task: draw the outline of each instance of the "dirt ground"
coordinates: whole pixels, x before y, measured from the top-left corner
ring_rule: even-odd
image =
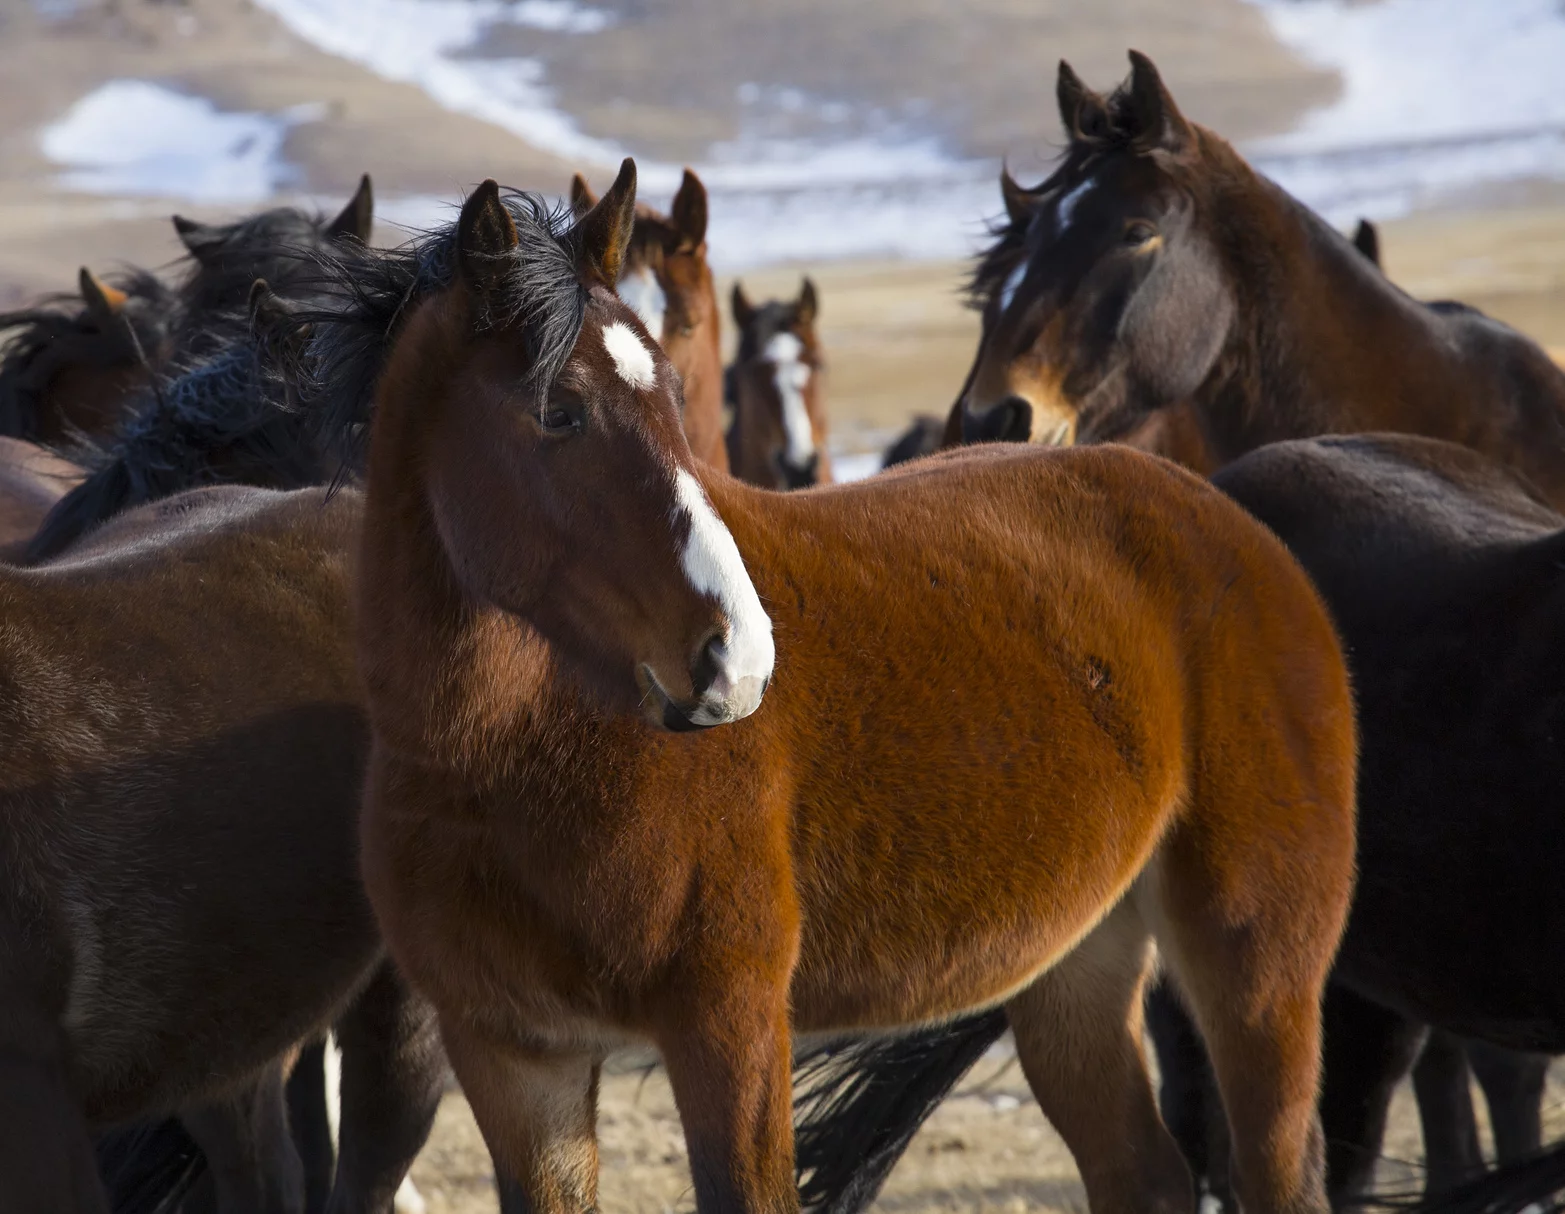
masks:
[[[926,1124],[891,1177],[874,1208],[886,1214],[941,1214],[946,1211],[1022,1214],[1032,1211],[1086,1211],[1085,1198],[1071,1156],[1029,1093],[1007,1042],[997,1045]],[[619,1214],[663,1214],[694,1209],[685,1149],[669,1088],[661,1071],[613,1074],[605,1079],[600,1100],[601,1208]],[[492,1214],[497,1208],[489,1157],[464,1099],[453,1090],[444,1099],[431,1140],[412,1173],[430,1214]],[[1416,1110],[1406,1084],[1396,1098],[1378,1184],[1388,1191],[1405,1192],[1419,1187],[1421,1150]],[[1555,1137],[1565,1131],[1565,1072],[1552,1075],[1546,1105],[1546,1132]]]

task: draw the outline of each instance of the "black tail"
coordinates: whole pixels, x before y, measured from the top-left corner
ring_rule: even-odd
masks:
[[[795,1101],[795,1142],[801,1206],[814,1214],[854,1214],[867,1208],[918,1129],[956,1084],[1008,1027],[1004,1011],[995,1011],[906,1037],[866,1039],[825,1045],[800,1054],[793,1070],[800,1089]]]
[[[205,1169],[205,1157],[177,1120],[169,1119],[160,1122],[144,1123],[99,1135],[95,1145],[100,1176],[113,1214],[173,1214]]]
[[[1515,1214],[1534,1206],[1551,1213],[1565,1208],[1565,1143],[1558,1143],[1524,1158],[1500,1165],[1486,1173],[1417,1202],[1369,1199],[1364,1205],[1396,1205],[1407,1214]]]

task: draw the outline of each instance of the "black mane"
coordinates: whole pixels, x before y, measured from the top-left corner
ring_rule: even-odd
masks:
[[[310,414],[327,444],[336,448],[349,466],[359,466],[361,440],[372,417],[375,385],[405,316],[424,299],[451,286],[456,272],[456,224],[426,232],[398,248],[387,250],[358,247],[322,255],[316,261],[326,280],[321,305],[295,309],[294,320],[301,335],[302,357],[278,370],[296,388],[301,406]],[[515,330],[531,363],[531,387],[540,392],[552,384],[575,346],[585,316],[586,292],[578,277],[569,210],[552,207],[537,194],[508,190],[503,200],[520,236],[511,273],[505,277],[500,295],[487,301],[489,327]],[[295,344],[285,340],[272,343],[283,349]]]
[[[0,343],[0,434],[25,439],[37,437],[38,403],[55,373],[65,366],[81,365],[101,367],[155,358],[167,340],[174,312],[174,292],[153,272],[133,268],[110,275],[107,282],[128,297],[119,315],[126,324],[105,331],[77,294],[58,294],[33,307],[0,314],[0,334],[11,331]]]

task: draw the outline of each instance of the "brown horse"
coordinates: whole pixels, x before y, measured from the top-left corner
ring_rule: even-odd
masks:
[[[103,1211],[88,1130],[175,1111],[208,1158],[222,1214],[289,1214],[302,1208],[301,1176],[281,1111],[281,1077],[296,1046],[336,1021],[344,1050],[342,1146],[330,1211],[390,1212],[393,1193],[427,1133],[445,1070],[430,1017],[387,964],[357,872],[357,806],[368,735],[349,633],[348,550],[360,517],[357,495],[210,488],[120,516],[48,566],[0,571],[0,801],[0,1057],[0,1186],[8,1210]]]
[[[1428,435],[1471,446],[1521,471],[1558,505],[1565,504],[1565,375],[1536,343],[1472,310],[1427,307],[1390,283],[1346,238],[1253,169],[1221,138],[1183,117],[1150,60],[1132,51],[1131,79],[1106,98],[1089,90],[1063,62],[1058,79],[1059,106],[1069,143],[1059,167],[1037,188],[1025,189],[1003,175],[1006,224],[975,270],[971,291],[984,312],[981,345],[961,401],[968,437],[1119,439],[1156,411],[1187,405],[1219,466],[1267,442],[1294,437],[1376,430]]]
[[[633,224],[634,165],[627,160],[615,184],[569,234],[533,199],[479,186],[454,227],[398,261],[410,274],[374,391],[356,618],[374,736],[361,832],[366,880],[393,954],[439,1009],[444,1040],[496,1160],[537,1212],[596,1207],[595,1083],[604,1053],[635,1040],[661,1049],[686,1133],[699,1209],[791,1210],[790,1041],[794,1031],[885,1031],[1003,1004],[1034,1090],[1078,1157],[1095,1211],[1191,1209],[1190,1175],[1158,1117],[1142,1055],[1139,1007],[1154,937],[1198,1010],[1234,1124],[1239,1189],[1253,1211],[1324,1210],[1318,1120],[1319,998],[1351,892],[1355,744],[1349,689],[1331,623],[1301,571],[1267,532],[1198,478],[1124,450],[983,449],[927,460],[859,484],[781,495],[742,484],[693,459],[679,423],[676,372],[615,289]],[[359,430],[367,404],[343,379],[363,341],[334,342],[321,326],[319,382],[337,386],[337,428]],[[346,299],[341,322],[362,336],[362,303]],[[372,278],[388,255],[364,252]]]
[[[702,461],[725,471],[729,469],[729,454],[723,430],[724,380],[720,342],[720,315],[713,276],[707,261],[706,235],[708,208],[706,189],[698,177],[687,168],[667,217],[644,203],[637,206],[635,224],[617,290],[660,344],[682,381],[684,430],[692,452]],[[575,214],[585,214],[597,201],[586,180],[578,173],[571,183],[570,201]]]
[[[735,411],[728,439],[730,465],[735,476],[764,488],[791,489],[832,482],[830,458],[826,448],[827,421],[822,389],[823,358],[815,323],[819,305],[813,282],[806,276],[797,299],[789,301],[770,300],[758,306],[751,304],[739,282],[732,289],[731,309],[739,334],[736,358],[729,370],[729,392]]]
[[[81,481],[85,470],[35,444],[7,437],[0,437],[0,563],[19,560],[26,546],[48,513],[65,493]]]
[[[84,266],[79,273],[78,296],[62,295],[33,307],[0,316],[0,330],[15,330],[0,349],[0,435],[56,445],[81,435],[100,436],[114,429],[126,398],[143,386],[169,353],[176,302],[174,292],[152,273],[135,270],[100,281]]]

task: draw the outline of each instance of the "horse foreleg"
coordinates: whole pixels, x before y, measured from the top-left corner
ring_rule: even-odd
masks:
[[[746,1214],[782,1214],[799,1209],[794,1177],[790,1041],[785,992],[758,985],[687,1009],[679,1021],[658,1038],[687,1144],[699,1214],[742,1211]]]
[[[1133,905],[1125,901],[1069,954],[1006,1004],[1022,1069],[1043,1111],[1072,1151],[1083,1181],[1092,1214],[1186,1214],[1194,1209],[1194,1189],[1183,1156],[1158,1115],[1142,1045],[1142,991],[1152,958],[1150,935]]]
[[[1511,1050],[1470,1039],[1465,1042],[1467,1056],[1488,1104],[1497,1160],[1502,1165],[1540,1150],[1542,1143],[1541,1107],[1550,1063],[1550,1056]]]
[[[595,1129],[599,1062],[589,1054],[526,1049],[494,1039],[467,1025],[447,1019],[441,1021],[441,1034],[447,1054],[494,1161],[504,1214],[585,1214],[597,1207],[598,1157]]]
[[[280,1061],[269,1066],[256,1082],[228,1097],[183,1109],[179,1118],[205,1155],[219,1214],[297,1214],[304,1209],[304,1172],[288,1128],[283,1065]]]
[[[1471,1097],[1471,1074],[1462,1040],[1438,1030],[1429,1033],[1412,1073],[1423,1137],[1426,1170],[1425,1193],[1431,1195],[1447,1190],[1481,1171],[1484,1165],[1475,1112]]]
[[[19,1016],[9,1007],[0,1007],[0,1205],[7,1209],[48,1211],[60,1214],[106,1214],[107,1206],[100,1182],[92,1140],[82,1113],[68,1089],[52,1026],[26,1012]]]
[[[390,1214],[408,1171],[429,1136],[448,1070],[433,1009],[410,990],[392,963],[386,960],[339,1021],[335,1032],[341,1051],[340,1126],[335,1180],[328,1209],[331,1214]]]

